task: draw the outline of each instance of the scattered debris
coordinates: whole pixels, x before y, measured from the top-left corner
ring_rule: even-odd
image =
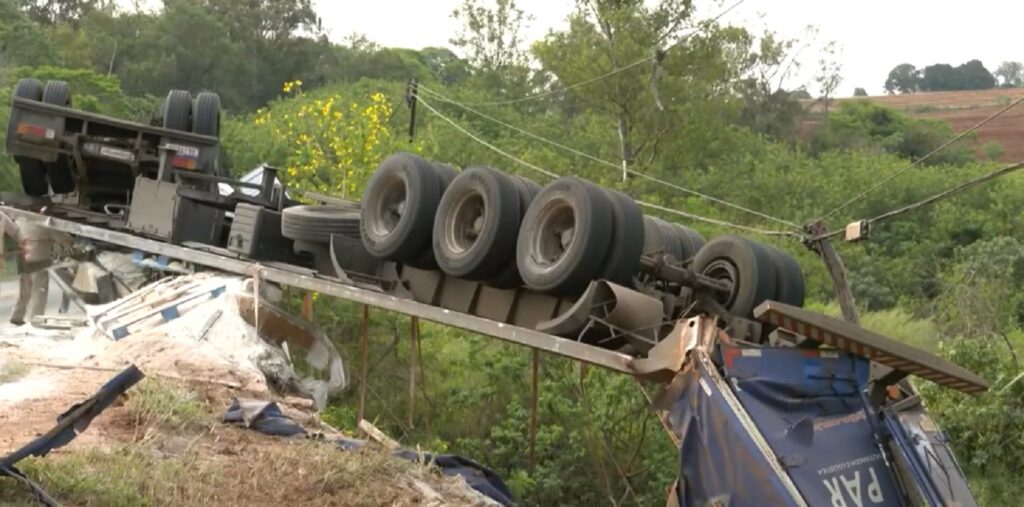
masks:
[[[388,449],[398,449],[400,445],[367,420],[364,419],[359,421],[358,426],[359,430],[366,434],[370,439]]]
[[[59,315],[37,315],[32,317],[31,321],[32,327],[47,329],[71,329],[85,327],[90,323],[89,319],[83,316]]]
[[[158,373],[169,372],[191,378],[222,379],[256,394],[267,391],[272,387],[284,394],[294,394],[310,398],[318,408],[323,408],[329,396],[341,392],[347,384],[343,360],[331,341],[316,325],[292,316],[261,298],[258,327],[254,315],[254,298],[249,291],[253,285],[238,277],[202,273],[158,281],[108,305],[89,308],[89,317],[95,325],[97,335],[110,339],[102,348],[125,360],[136,362]]]
[[[49,431],[23,447],[0,459],[0,477],[5,476],[14,478],[29,487],[40,502],[48,506],[57,506],[57,502],[52,498],[39,486],[22,474],[15,466],[20,461],[29,456],[44,457],[53,449],[65,446],[79,434],[85,431],[93,419],[106,408],[119,396],[141,380],[144,376],[138,368],[131,365],[106,383],[96,394],[83,402],[74,405],[57,417],[58,424]]]
[[[486,505],[515,505],[511,492],[497,474],[488,468],[466,458],[456,455],[436,455],[400,448],[399,444],[366,420],[359,422],[359,429],[370,436],[371,440],[392,451],[394,455],[415,463],[436,466],[444,476],[460,478],[481,496],[479,500]],[[224,422],[241,424],[248,428],[270,435],[288,437],[322,438],[321,434],[312,434],[283,413],[276,403],[249,399],[233,399],[223,418]],[[444,505],[443,498],[437,491],[414,479],[409,479],[414,491],[425,499],[428,505]],[[341,450],[350,451],[361,449],[366,445],[367,441],[348,438],[339,435],[330,440]]]

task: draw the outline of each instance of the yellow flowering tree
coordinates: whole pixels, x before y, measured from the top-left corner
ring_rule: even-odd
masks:
[[[281,168],[281,176],[290,187],[309,190],[354,199],[358,199],[368,179],[382,159],[394,151],[419,151],[420,146],[401,143],[395,139],[388,124],[393,112],[392,107],[384,93],[379,91],[345,96],[342,90],[319,90],[305,94],[301,81],[289,81],[282,86],[285,97],[257,111],[252,120],[256,130],[264,133],[248,141],[255,144],[269,137],[272,147],[253,146],[272,159],[264,161]]]

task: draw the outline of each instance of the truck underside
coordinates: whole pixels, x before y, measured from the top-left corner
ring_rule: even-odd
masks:
[[[690,228],[643,216],[630,197],[576,178],[561,178],[545,186],[486,167],[471,166],[460,171],[404,153],[383,160],[359,203],[305,192],[306,204],[298,204],[270,166],[241,181],[217,176],[217,136],[137,124],[75,111],[66,105],[45,104],[16,91],[6,147],[24,168],[69,163],[75,184],[70,188],[49,177],[48,197],[39,195],[37,183],[25,183],[26,192],[42,199],[0,210],[107,247],[136,250],[310,290],[472,331],[661,383],[665,387],[655,410],[663,411],[680,444],[680,477],[669,498],[681,505],[974,505],[974,501],[944,437],[905,378],[911,374],[974,395],[986,390],[986,381],[946,361],[850,324],[802,309],[805,291],[800,266],[781,250],[733,235],[706,241]],[[175,118],[173,91],[164,106],[164,125]],[[98,184],[110,172],[112,184]]]

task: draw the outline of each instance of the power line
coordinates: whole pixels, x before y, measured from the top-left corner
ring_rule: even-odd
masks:
[[[1024,162],[1020,162],[1015,164],[1004,167],[967,181],[961,184],[938,193],[920,201],[883,213],[873,218],[866,220],[869,225],[879,222],[884,221],[920,208],[935,202],[952,196],[986,182],[999,177],[1024,168]],[[812,241],[829,238],[842,234],[844,230],[837,230],[815,238],[811,238]]]
[[[655,204],[637,200],[637,204],[644,207],[716,225],[768,236],[802,238],[800,234],[793,232],[762,229],[710,218]],[[417,97],[420,103],[432,113],[442,119],[468,137],[501,155],[515,162],[552,178],[559,178],[559,175],[515,156],[480,138],[461,126],[440,112],[421,97]]]
[[[626,71],[652,61],[658,60],[659,56],[656,54],[644,58],[622,67],[614,69],[605,73],[573,84],[556,90],[549,90],[528,95],[515,99],[502,100],[496,101],[474,102],[465,103],[466,105],[477,106],[491,106],[515,104],[534,100],[564,93],[568,91],[588,85]],[[713,22],[717,21],[731,11],[745,2],[747,0],[739,0],[728,8],[721,12],[709,21]],[[669,49],[671,49],[680,44],[700,30],[695,30],[685,35],[673,44]]]
[[[1024,101],[1024,97],[1020,97],[1002,109],[965,131],[955,136],[930,152],[921,158],[917,159],[907,166],[899,170],[877,183],[873,186],[828,212],[816,221],[825,219],[837,212],[842,210],[880,188],[899,176],[922,163],[924,161],[972,133],[991,121],[997,118],[1019,104]]]
[[[437,111],[437,110],[421,97],[417,96],[417,100],[430,111],[448,123],[460,132],[481,144],[498,153],[527,167],[535,170],[552,178],[559,178],[557,174],[525,161],[521,160],[477,136],[471,132],[459,125],[451,119]]]
[[[525,130],[449,98],[427,87],[420,85],[419,89],[426,92],[439,100],[452,104],[504,127],[534,139],[619,171],[621,170],[625,172],[697,197],[750,214],[798,229],[799,226],[791,222],[702,193],[644,173],[622,167],[612,162],[601,159],[579,150]]]

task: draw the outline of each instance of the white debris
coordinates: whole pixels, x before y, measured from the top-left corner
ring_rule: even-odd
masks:
[[[61,332],[35,329],[30,326],[6,329],[0,336],[0,346],[18,348],[0,356],[14,357],[30,363],[63,367],[105,368],[118,369],[133,363],[146,373],[223,384],[258,395],[276,391],[282,394],[296,394],[312,398],[318,407],[324,407],[328,396],[345,388],[345,372],[338,351],[314,324],[298,320],[273,307],[266,311],[261,300],[260,321],[264,337],[246,320],[245,310],[253,310],[251,286],[239,277],[201,273],[157,282],[107,305],[89,307],[87,312],[92,322],[88,328]],[[47,381],[46,371],[33,370],[30,374],[16,381],[0,385],[0,403],[44,395],[56,387]],[[281,345],[294,334],[301,334],[290,346],[290,353],[325,380],[299,375]],[[297,350],[302,343],[313,344],[307,349]]]

